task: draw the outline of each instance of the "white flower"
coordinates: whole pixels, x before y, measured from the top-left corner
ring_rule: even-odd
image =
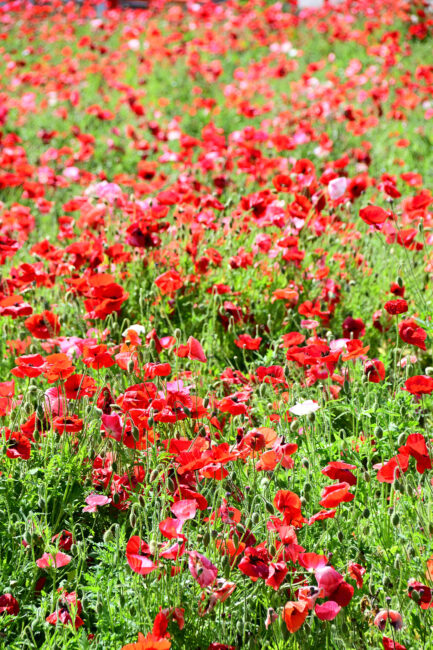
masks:
[[[132,330],[138,334],[139,335],[144,334],[146,330],[147,329],[143,326],[139,324],[136,324],[129,326],[122,334],[123,337],[127,337],[128,331]]]
[[[296,404],[288,409],[291,413],[297,416],[302,416],[311,414],[318,410],[320,407],[318,403],[311,400],[307,400]]]
[[[347,179],[344,177],[340,177],[333,179],[329,182],[328,187],[329,195],[332,200],[336,200],[344,195],[346,191],[347,187]]]

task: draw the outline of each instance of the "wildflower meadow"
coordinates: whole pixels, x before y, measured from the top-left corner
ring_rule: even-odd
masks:
[[[350,0],[301,10],[295,2],[150,0],[134,9],[115,2],[11,1],[0,4],[0,649],[93,650],[433,650],[433,15],[430,3],[419,0]]]

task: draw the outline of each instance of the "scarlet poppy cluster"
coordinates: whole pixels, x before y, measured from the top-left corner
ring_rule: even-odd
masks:
[[[328,647],[336,629],[347,647],[369,647],[380,632],[385,650],[407,647],[395,639],[414,633],[408,647],[423,637],[433,603],[431,410],[433,402],[432,335],[433,201],[428,130],[432,117],[433,69],[427,59],[433,36],[433,13],[423,0],[346,0],[333,7],[300,10],[295,2],[176,2],[151,0],[138,12],[111,2],[105,11],[93,0],[75,4],[49,0],[45,3],[4,2],[0,7],[1,74],[0,79],[0,318],[4,333],[0,390],[0,507],[5,523],[0,522],[0,612],[7,644],[30,643],[124,645],[124,650],[161,650],[187,646],[221,650],[263,645],[297,634],[300,646]],[[113,623],[112,606],[125,618]]]

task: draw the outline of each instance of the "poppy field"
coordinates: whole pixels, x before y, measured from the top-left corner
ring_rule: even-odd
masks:
[[[427,3],[399,0],[342,2],[335,7],[299,10],[292,3],[230,0],[224,3],[151,1],[147,9],[110,9],[53,0],[42,5],[11,1],[0,6],[0,364],[0,649],[235,650],[246,649],[433,650],[433,58],[433,15]]]

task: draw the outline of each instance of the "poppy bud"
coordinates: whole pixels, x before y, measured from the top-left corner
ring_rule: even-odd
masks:
[[[344,533],[343,535],[342,531],[338,531],[337,536],[338,541],[341,543],[344,541]]]
[[[400,288],[401,288],[405,285],[404,284],[403,280],[401,276],[398,276],[397,279],[397,283]]]
[[[149,550],[151,554],[151,555],[155,555],[157,551],[158,547],[157,543],[155,540],[151,540],[149,543]]]
[[[210,534],[212,539],[216,539],[218,536],[218,531],[216,529],[212,529]]]
[[[138,502],[140,507],[144,508],[146,504],[144,496],[141,493],[138,497]]]
[[[223,571],[229,564],[230,560],[229,555],[225,555],[222,557],[221,564]]]
[[[300,498],[301,504],[302,506],[306,506],[307,504],[307,500],[303,497]]]
[[[203,544],[206,548],[209,546],[210,540],[210,536],[209,531],[205,531],[207,532],[203,535]]]
[[[134,368],[135,364],[133,359],[131,357],[128,361],[127,366],[127,372],[131,374],[134,370]]]
[[[275,545],[273,544],[272,543],[269,547],[269,554],[273,557],[275,556],[277,551]]]
[[[310,463],[308,459],[304,457],[301,461],[302,466],[307,469],[309,468]]]
[[[268,513],[273,514],[275,513],[274,507],[272,503],[268,501],[265,502],[265,507]]]
[[[209,405],[210,401],[209,397],[205,397],[203,401],[203,407],[207,409]]]
[[[151,415],[148,419],[148,426],[152,428],[154,425],[154,420],[152,416]]]
[[[415,589],[413,589],[410,594],[411,599],[416,603],[418,603],[419,602],[421,598],[421,594]]]
[[[137,523],[137,504],[134,504],[131,508],[129,519],[131,527],[134,529]]]
[[[363,480],[368,483],[371,479],[370,475],[366,470],[363,474]]]
[[[156,469],[154,469],[150,474],[149,479],[149,483],[153,483],[158,478],[159,474],[158,470]]]
[[[118,505],[120,502],[120,496],[118,492],[114,492],[112,499],[114,504]]]
[[[433,376],[433,367],[429,366],[425,368],[425,374],[430,377]]]
[[[178,328],[176,328],[173,334],[176,340],[180,340],[181,336],[181,330]]]
[[[391,522],[393,526],[398,526],[399,522],[400,522],[400,518],[398,514],[399,513],[394,513],[391,518]]]
[[[397,439],[398,446],[401,446],[405,444],[407,437],[407,433],[403,433],[398,437],[398,441]]]
[[[245,530],[245,528],[242,523],[238,523],[236,526],[236,531],[241,534],[243,534]]]
[[[400,554],[396,554],[394,561],[394,568],[399,569],[401,566],[401,558]]]
[[[366,507],[363,512],[362,515],[364,518],[368,518],[370,516],[370,512],[369,508]]]
[[[35,442],[39,442],[41,439],[41,435],[37,428],[36,430],[35,428],[34,434],[33,432],[33,437],[35,441]]]
[[[303,492],[306,494],[310,493],[312,488],[312,487],[311,483],[307,482],[306,482],[303,487]]]
[[[252,516],[252,520],[253,524],[258,524],[260,520],[260,516],[258,512],[254,512]]]
[[[296,420],[295,420],[291,422],[290,427],[291,431],[292,431],[296,432],[299,427],[299,422]]]
[[[108,544],[109,542],[114,540],[115,538],[113,526],[110,526],[105,532],[103,536],[103,540],[105,544]]]
[[[140,437],[140,433],[138,428],[135,426],[133,426],[131,430],[131,433],[133,438],[136,442],[138,441]]]
[[[171,477],[170,476],[167,480],[167,485],[168,489],[170,492],[174,492],[176,490],[176,486],[175,483]]]
[[[44,416],[44,410],[43,406],[39,404],[36,409],[36,415],[39,420],[43,420]]]
[[[189,417],[191,416],[191,411],[188,407],[184,406],[183,409],[186,415]]]

